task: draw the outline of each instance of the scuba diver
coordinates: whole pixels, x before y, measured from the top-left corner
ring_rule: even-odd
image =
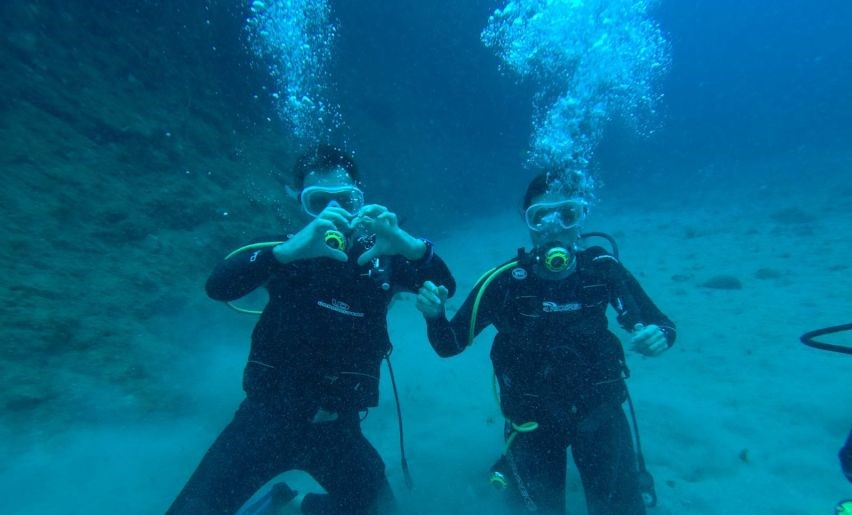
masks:
[[[243,377],[244,398],[233,418],[211,446],[167,513],[171,515],[233,515],[265,484],[282,472],[298,468],[310,474],[328,493],[299,494],[284,483],[276,483],[263,498],[244,509],[243,513],[293,513],[358,515],[372,513],[393,502],[382,459],[361,432],[362,413],[377,405],[381,361],[392,351],[385,318],[393,295],[400,291],[416,292],[427,279],[445,285],[452,293],[455,280],[428,240],[414,238],[398,226],[396,215],[380,205],[365,205],[355,162],[335,147],[321,146],[299,158],[294,168],[302,209],[314,219],[295,234],[261,239],[232,253],[212,271],[205,288],[213,300],[233,301],[260,287],[267,288],[269,299],[252,333],[251,347]]]
[[[852,347],[833,343],[828,343],[815,340],[818,337],[852,331],[852,323],[848,323],[809,331],[800,337],[801,342],[810,347],[826,351],[849,355],[852,355]],[[840,450],[838,454],[842,472],[849,482],[852,483],[852,429],[849,434],[844,445]],[[842,503],[848,511],[848,513],[852,513],[852,499]]]
[[[647,356],[659,356],[675,341],[675,326],[652,302],[634,277],[618,262],[616,249],[612,254],[599,247],[582,248],[581,228],[589,208],[579,187],[553,187],[545,173],[531,180],[522,203],[533,244],[532,253],[520,248],[517,258],[484,274],[450,322],[446,319],[445,304],[452,287],[428,281],[418,293],[417,306],[426,319],[429,342],[442,358],[462,353],[482,330],[491,324],[498,330],[490,350],[501,409],[506,419],[504,454],[491,469],[491,483],[508,493],[512,504],[524,511],[564,514],[567,449],[570,445],[584,488],[590,515],[644,515],[646,505],[655,502],[652,477],[646,472],[641,454],[635,454],[629,426],[622,405],[628,397],[624,380],[628,376],[624,353],[618,338],[607,329],[606,305],[615,307],[620,325],[632,332],[632,349]]]

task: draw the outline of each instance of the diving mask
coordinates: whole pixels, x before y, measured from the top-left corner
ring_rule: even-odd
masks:
[[[354,215],[364,206],[364,195],[362,191],[356,187],[352,186],[329,187],[317,186],[312,186],[304,189],[301,193],[300,198],[303,209],[310,215],[314,217],[318,216],[324,209],[330,206],[339,207]]]
[[[546,232],[566,230],[576,227],[585,219],[588,204],[585,200],[575,198],[556,202],[546,202],[530,205],[525,212],[525,219],[530,230],[537,232]]]

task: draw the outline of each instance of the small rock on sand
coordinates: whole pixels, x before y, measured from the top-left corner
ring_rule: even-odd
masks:
[[[701,284],[702,287],[714,289],[727,290],[737,290],[742,289],[742,283],[737,277],[730,275],[718,275],[710,278]]]

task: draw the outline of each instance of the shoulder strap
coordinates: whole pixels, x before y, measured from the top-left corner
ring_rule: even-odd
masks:
[[[598,280],[605,279],[611,271],[613,266],[619,263],[617,258],[603,248],[598,246],[593,246],[578,253],[578,269],[584,276],[588,276]]]

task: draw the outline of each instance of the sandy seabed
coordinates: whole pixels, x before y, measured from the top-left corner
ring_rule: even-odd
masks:
[[[839,500],[852,497],[852,487],[840,473],[836,454],[852,424],[851,358],[806,348],[797,339],[807,329],[850,322],[852,191],[828,188],[815,193],[744,191],[693,203],[688,199],[640,206],[639,202],[602,202],[589,221],[589,230],[606,230],[618,238],[623,263],[634,273],[657,304],[679,325],[678,345],[657,359],[628,355],[632,376],[628,382],[636,405],[648,467],[656,479],[660,505],[649,514],[739,515],[828,514]],[[241,400],[240,381],[252,322],[211,302],[209,310],[182,318],[181,334],[210,342],[204,353],[174,357],[184,374],[175,379],[175,388],[192,389],[197,400],[182,417],[129,423],[118,417],[32,441],[23,450],[10,440],[1,446],[3,479],[0,483],[0,514],[150,514],[164,511]],[[385,459],[389,477],[406,514],[503,513],[498,495],[487,485],[487,470],[502,450],[502,422],[491,392],[489,350],[492,332],[487,330],[465,354],[446,361],[435,356],[426,341],[423,322],[409,297],[392,306],[389,329],[395,346],[394,361],[405,417],[408,457],[416,487],[405,489],[400,469],[396,419],[388,377],[383,377],[381,405],[370,413],[363,428]],[[468,221],[435,243],[458,279],[460,295],[449,306],[457,306],[482,272],[507,258],[528,241],[519,215]],[[568,513],[583,514],[585,509],[575,467],[569,462]],[[740,289],[707,288],[704,283],[724,274],[741,282]],[[292,473],[287,476],[300,488],[316,488],[306,477]],[[215,330],[206,322],[215,317]],[[627,336],[613,323],[617,335]]]

